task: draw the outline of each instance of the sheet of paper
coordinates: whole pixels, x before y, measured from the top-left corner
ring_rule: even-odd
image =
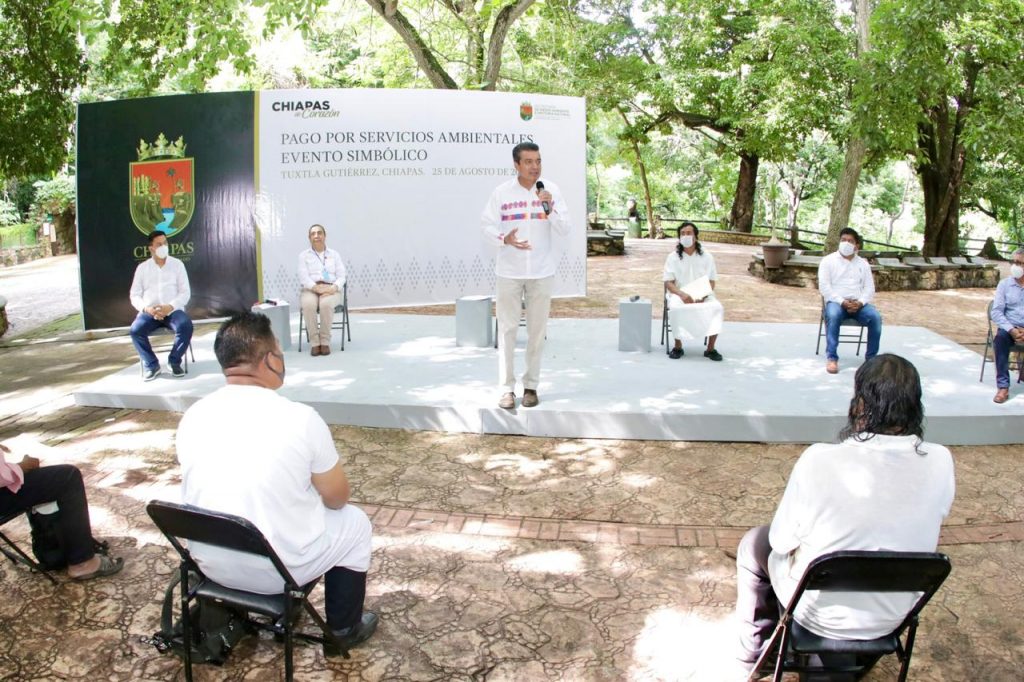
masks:
[[[712,293],[710,282],[707,276],[703,276],[679,288],[691,298],[695,301],[699,301]]]

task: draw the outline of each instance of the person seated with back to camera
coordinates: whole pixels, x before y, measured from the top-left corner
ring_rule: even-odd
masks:
[[[69,578],[83,580],[115,574],[123,568],[124,560],[97,553],[92,534],[85,488],[81,473],[75,466],[67,464],[41,466],[37,458],[25,455],[19,464],[7,463],[3,455],[12,452],[0,443],[0,515],[28,511],[39,505],[55,502],[58,508],[57,524]]]
[[[780,616],[780,605],[787,606],[808,564],[822,555],[842,550],[935,552],[941,525],[951,508],[955,490],[953,457],[947,447],[923,441],[924,412],[920,375],[908,360],[894,354],[883,354],[866,361],[855,373],[854,394],[849,406],[848,421],[835,444],[816,443],[805,450],[794,467],[771,525],[753,528],[744,535],[737,550],[737,591],[736,612],[740,630],[740,661],[752,668],[769,642]],[[869,640],[884,636],[898,627],[917,599],[913,593],[862,593],[808,592],[802,597],[794,619],[807,630],[822,637],[845,640]]]
[[[669,320],[675,343],[669,354],[670,359],[680,359],[684,354],[682,343],[684,339],[707,338],[707,345],[704,356],[714,361],[721,361],[724,357],[714,348],[724,320],[724,309],[713,293],[717,279],[717,272],[713,255],[704,251],[699,239],[699,230],[692,222],[685,222],[680,226],[678,243],[674,252],[667,255],[663,276]],[[684,290],[691,287],[696,299]]]

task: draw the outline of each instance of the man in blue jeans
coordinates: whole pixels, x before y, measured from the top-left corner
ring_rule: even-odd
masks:
[[[993,352],[996,368],[997,393],[992,400],[999,404],[1006,402],[1009,396],[1009,350],[1016,344],[1024,344],[1024,247],[1013,252],[1010,276],[998,283],[990,315],[992,322],[998,327],[993,342]]]
[[[819,290],[825,302],[827,372],[834,375],[839,371],[837,350],[839,341],[840,325],[844,319],[853,318],[868,329],[868,338],[865,359],[869,360],[878,354],[882,324],[881,316],[872,304],[875,292],[873,277],[868,262],[856,254],[862,239],[855,230],[847,227],[841,230],[838,251],[828,255],[821,261],[818,271]]]
[[[180,378],[186,376],[180,362],[190,343],[193,331],[193,323],[183,309],[190,298],[190,287],[184,264],[179,260],[169,255],[166,235],[158,230],[149,234],[149,250],[152,257],[138,265],[131,285],[130,296],[132,304],[139,312],[130,329],[131,339],[145,367],[144,381],[151,381],[161,373],[160,364],[151,347],[149,337],[159,326],[168,328],[174,332],[174,340],[168,359],[173,378]]]

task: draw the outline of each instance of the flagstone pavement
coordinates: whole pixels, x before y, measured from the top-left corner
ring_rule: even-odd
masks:
[[[325,659],[316,647],[296,646],[298,680],[742,680],[731,659],[734,653],[735,544],[747,527],[768,522],[802,446],[790,445],[550,439],[335,427],[331,430],[353,486],[353,500],[371,515],[376,532],[367,606],[381,614],[380,631],[349,659]],[[181,662],[141,641],[158,629],[162,592],[176,566],[171,550],[148,520],[143,507],[149,499],[177,499],[179,478],[173,449],[179,413],[75,407],[69,394],[78,386],[132,362],[135,354],[124,335],[71,335],[0,340],[0,440],[47,463],[74,462],[85,474],[95,532],[126,558],[126,569],[116,577],[77,584],[61,576],[56,586],[5,560],[0,567],[0,680],[181,680]],[[910,680],[1018,680],[1024,667],[1024,627],[1014,613],[1024,605],[1024,466],[1017,446],[956,447],[957,496],[939,545],[952,559],[953,573],[923,615]],[[636,293],[658,300],[661,267],[669,242],[629,241],[626,257],[590,258],[588,298],[556,301],[554,316],[613,317],[618,298]],[[730,319],[816,322],[819,303],[815,292],[765,284],[745,272],[752,248],[709,243],[720,264],[719,295]],[[877,302],[888,324],[922,325],[979,351],[985,336],[984,308],[991,291],[966,289],[938,292],[885,292]],[[283,648],[267,636],[244,641],[223,668],[197,666],[197,680],[274,680],[283,677]],[[3,531],[27,547],[27,525],[19,519]],[[895,665],[886,659],[867,679],[895,680]],[[452,313],[445,307],[418,312]]]

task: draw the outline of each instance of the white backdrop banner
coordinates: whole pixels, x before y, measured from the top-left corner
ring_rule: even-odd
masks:
[[[308,247],[307,229],[316,222],[326,226],[328,246],[340,252],[348,273],[350,305],[355,308],[451,303],[463,295],[495,293],[494,250],[482,238],[480,215],[493,188],[515,175],[510,151],[518,142],[531,141],[540,145],[544,179],[559,185],[573,220],[570,236],[554,242],[559,252],[554,294],[562,297],[586,295],[585,102],[580,98],[543,95],[432,90],[271,90],[258,93],[258,157],[256,221],[259,229],[263,297],[284,299],[297,306],[300,287],[297,272],[298,253]]]

